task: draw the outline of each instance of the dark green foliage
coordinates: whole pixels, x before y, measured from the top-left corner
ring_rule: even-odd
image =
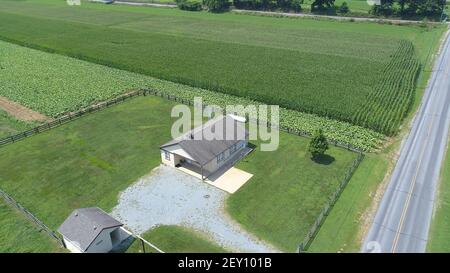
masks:
[[[338,8],[339,13],[345,14],[349,12],[350,10],[348,6],[347,2],[343,2],[341,5],[340,7],[339,5],[339,10]]]
[[[292,10],[296,12],[300,12],[302,9],[301,5],[302,5],[304,1],[302,0],[292,0],[291,6]]]
[[[290,11],[292,10],[297,12],[301,10],[301,5],[303,2],[303,0],[233,0],[233,4],[236,8],[240,9],[261,10],[274,10],[279,9],[285,11]]]
[[[332,8],[334,5],[335,0],[315,0],[311,5],[311,10],[313,11],[317,11],[324,10],[330,8]]]
[[[383,2],[382,0],[381,5],[374,5],[369,11],[369,13],[375,15],[390,16],[394,14],[394,10],[393,7],[392,2]]]
[[[324,154],[329,147],[328,146],[328,142],[321,129],[320,129],[315,132],[315,133],[309,144],[308,150],[311,154],[313,158],[317,158],[324,155]]]
[[[380,5],[376,5],[368,12],[372,13],[370,14],[387,16],[396,15],[406,17],[435,17],[440,16],[443,12],[446,4],[446,0],[383,0]]]
[[[230,6],[230,4],[229,0],[203,0],[203,4],[208,8],[208,11],[213,12],[223,12],[228,10]]]
[[[176,2],[178,7],[182,10],[194,11],[198,11],[202,10],[202,4],[200,0],[177,0]]]

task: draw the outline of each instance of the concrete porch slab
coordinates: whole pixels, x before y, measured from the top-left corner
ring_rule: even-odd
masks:
[[[205,180],[205,182],[220,189],[232,194],[240,188],[247,182],[248,182],[253,175],[249,173],[234,167],[232,167],[225,171],[225,172],[214,175]]]

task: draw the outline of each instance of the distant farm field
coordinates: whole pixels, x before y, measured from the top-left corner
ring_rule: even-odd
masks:
[[[428,30],[413,27],[352,23],[255,17],[229,14],[213,15],[202,13],[195,14],[176,10],[87,4],[75,8],[48,0],[14,2],[2,0],[0,4],[2,21],[0,28],[1,38],[119,68],[149,75],[159,78],[247,98],[353,123],[387,134],[395,133],[411,104],[414,96],[416,78],[419,70],[424,48],[416,41],[428,37],[428,33],[440,32],[440,28]],[[437,40],[433,37],[428,43],[433,43]]]
[[[145,76],[129,72],[94,64],[76,59],[31,49],[0,41],[0,64],[2,68],[0,72],[0,95],[49,116],[56,116],[64,112],[78,110],[95,102],[109,98],[115,95],[121,94],[128,90],[145,86],[147,82]]]
[[[2,68],[0,72],[0,95],[49,116],[56,117],[67,111],[76,111],[83,107],[105,100],[134,88],[151,88],[168,95],[191,101],[196,97],[202,97],[204,103],[219,105],[223,107],[227,105],[248,105],[261,104],[261,102],[171,82],[158,79],[149,76],[117,69],[52,53],[45,52],[0,41],[0,50],[3,54],[0,57]],[[344,143],[348,143],[364,150],[369,150],[376,147],[384,136],[371,130],[348,123],[328,119],[319,116],[286,109],[280,109],[280,124],[286,127],[312,133],[319,128],[322,128],[328,137]],[[16,121],[0,113],[0,138],[30,128],[32,124]]]

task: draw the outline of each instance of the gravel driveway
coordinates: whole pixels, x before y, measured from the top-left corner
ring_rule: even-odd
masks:
[[[159,225],[180,225],[204,232],[220,245],[234,252],[279,252],[275,248],[261,241],[241,228],[238,223],[229,217],[224,210],[224,204],[228,193],[202,182],[198,179],[168,166],[161,165],[157,168],[121,193],[118,205],[112,210],[112,215],[124,223],[135,233],[140,234]]]

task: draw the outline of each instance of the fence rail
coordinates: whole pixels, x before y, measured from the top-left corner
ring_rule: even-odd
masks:
[[[146,240],[140,236],[135,234],[131,235],[136,239],[138,239],[141,243],[141,245],[143,253],[146,253],[146,249],[145,245],[147,245],[154,249],[155,250],[159,253],[165,253],[164,251],[158,248],[158,247],[151,243]]]
[[[23,139],[59,126],[63,124],[73,120],[90,113],[96,112],[102,109],[122,102],[130,98],[137,96],[144,95],[145,91],[140,89],[141,90],[136,90],[109,100],[84,108],[76,112],[71,112],[67,113],[56,119],[33,128],[19,133],[17,134],[0,139],[0,146],[16,142]]]
[[[178,102],[190,106],[195,106],[192,100],[182,98],[153,89],[145,88],[132,91],[114,98],[82,109],[76,112],[67,113],[56,119],[20,133],[0,139],[0,147],[49,130],[90,113],[96,112],[100,110],[125,101],[128,99],[138,96],[154,95],[169,100]],[[348,170],[337,191],[333,193],[329,201],[322,210],[306,237],[299,245],[299,252],[306,251],[313,239],[322,223],[329,212],[336,202],[357,167],[364,157],[363,151],[348,143],[343,143],[332,139],[327,140],[333,145],[339,147],[358,153],[358,156]],[[64,247],[64,242],[42,222],[12,198],[0,189],[0,194],[10,203],[22,211],[34,222]],[[311,133],[285,126],[273,125],[268,121],[258,120],[260,119],[253,120],[249,119],[249,122],[256,122],[259,124],[265,124],[269,127],[291,134],[311,138]],[[204,109],[208,105],[203,105]]]
[[[298,247],[298,252],[301,253],[307,251],[310,245],[317,234],[321,226],[335,204],[339,198],[341,194],[350,180],[354,172],[357,168],[363,159],[364,155],[361,151],[357,157],[352,163],[352,165],[348,168],[344,177],[340,183],[338,188],[330,197],[328,201],[323,208],[313,224],[310,229],[310,230]]]
[[[7,193],[0,189],[0,195],[5,201],[13,206],[19,210],[33,223],[42,230],[48,235],[55,240],[63,247],[65,247],[64,241],[53,231],[35,216]]]
[[[45,123],[34,128],[21,132],[17,134],[0,139],[0,147],[20,140],[56,127],[87,114],[95,112],[102,109],[116,104],[121,103],[130,98],[138,96],[154,95],[169,100],[179,102],[186,105],[195,106],[192,100],[180,98],[154,89],[145,88],[132,91],[114,98],[82,109],[76,112],[67,113],[56,119],[47,123]],[[284,126],[273,125],[268,121],[264,121],[257,119],[253,121],[259,124],[267,123],[267,127],[274,128],[288,133],[310,138],[312,136],[309,132]],[[356,152],[362,153],[363,151],[348,143],[343,143],[330,138],[329,142],[335,146]],[[203,105],[204,109],[208,105]]]

